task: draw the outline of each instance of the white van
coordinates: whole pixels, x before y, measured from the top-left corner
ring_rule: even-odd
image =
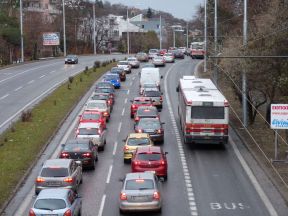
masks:
[[[160,79],[164,77],[160,76],[159,68],[144,68],[141,70],[140,77],[140,93],[141,91],[141,87],[142,89],[143,85],[148,83],[150,84],[155,83],[159,88],[160,90]]]

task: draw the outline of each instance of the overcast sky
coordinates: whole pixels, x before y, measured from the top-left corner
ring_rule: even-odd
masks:
[[[183,19],[187,20],[191,20],[195,14],[197,7],[201,4],[203,5],[204,0],[103,0],[103,2],[107,1],[113,4],[116,3],[120,3],[124,5],[131,6],[142,9],[146,9],[149,7],[158,10],[164,11],[172,14],[174,17]]]

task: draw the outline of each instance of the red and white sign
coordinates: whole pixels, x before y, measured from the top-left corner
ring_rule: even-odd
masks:
[[[43,33],[43,45],[46,46],[56,46],[60,45],[60,34],[57,32],[45,32],[47,33]]]
[[[271,104],[271,122],[270,120],[271,129],[288,129],[288,104]]]

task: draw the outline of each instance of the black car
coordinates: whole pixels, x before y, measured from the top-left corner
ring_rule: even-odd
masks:
[[[135,127],[135,132],[138,133],[147,133],[149,134],[152,141],[157,142],[163,143],[164,141],[164,128],[161,126],[165,123],[161,123],[159,119],[157,118],[141,118]]]
[[[155,118],[159,119],[160,118],[159,113],[156,107],[154,106],[142,106],[138,108],[136,114],[134,115],[134,119],[136,124],[138,123],[140,119],[145,118]]]
[[[67,55],[65,58],[65,64],[78,64],[78,57],[75,55]]]
[[[60,158],[73,159],[76,161],[81,161],[82,165],[82,167],[87,167],[93,169],[95,169],[95,162],[98,161],[98,146],[94,144],[93,144],[92,140],[86,139],[71,139],[73,140],[69,140],[66,142],[67,143],[62,145],[63,148],[60,155]]]
[[[185,57],[184,53],[180,50],[175,50],[173,53],[175,58],[182,59],[186,58]]]
[[[115,67],[113,67],[110,72],[112,74],[118,74],[120,78],[120,81],[125,81],[126,79],[126,73],[123,68]]]
[[[143,96],[146,97],[150,97],[154,106],[158,108],[160,111],[162,108],[163,101],[162,94],[160,91],[153,89],[146,88],[143,92]]]
[[[109,93],[109,99],[110,97],[113,101],[113,105],[114,104],[115,98],[115,92],[114,87],[112,88],[96,88],[94,92],[97,93]]]

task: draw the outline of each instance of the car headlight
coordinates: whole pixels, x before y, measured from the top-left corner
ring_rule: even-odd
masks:
[[[65,61],[68,61],[67,57],[66,59],[65,57]]]

